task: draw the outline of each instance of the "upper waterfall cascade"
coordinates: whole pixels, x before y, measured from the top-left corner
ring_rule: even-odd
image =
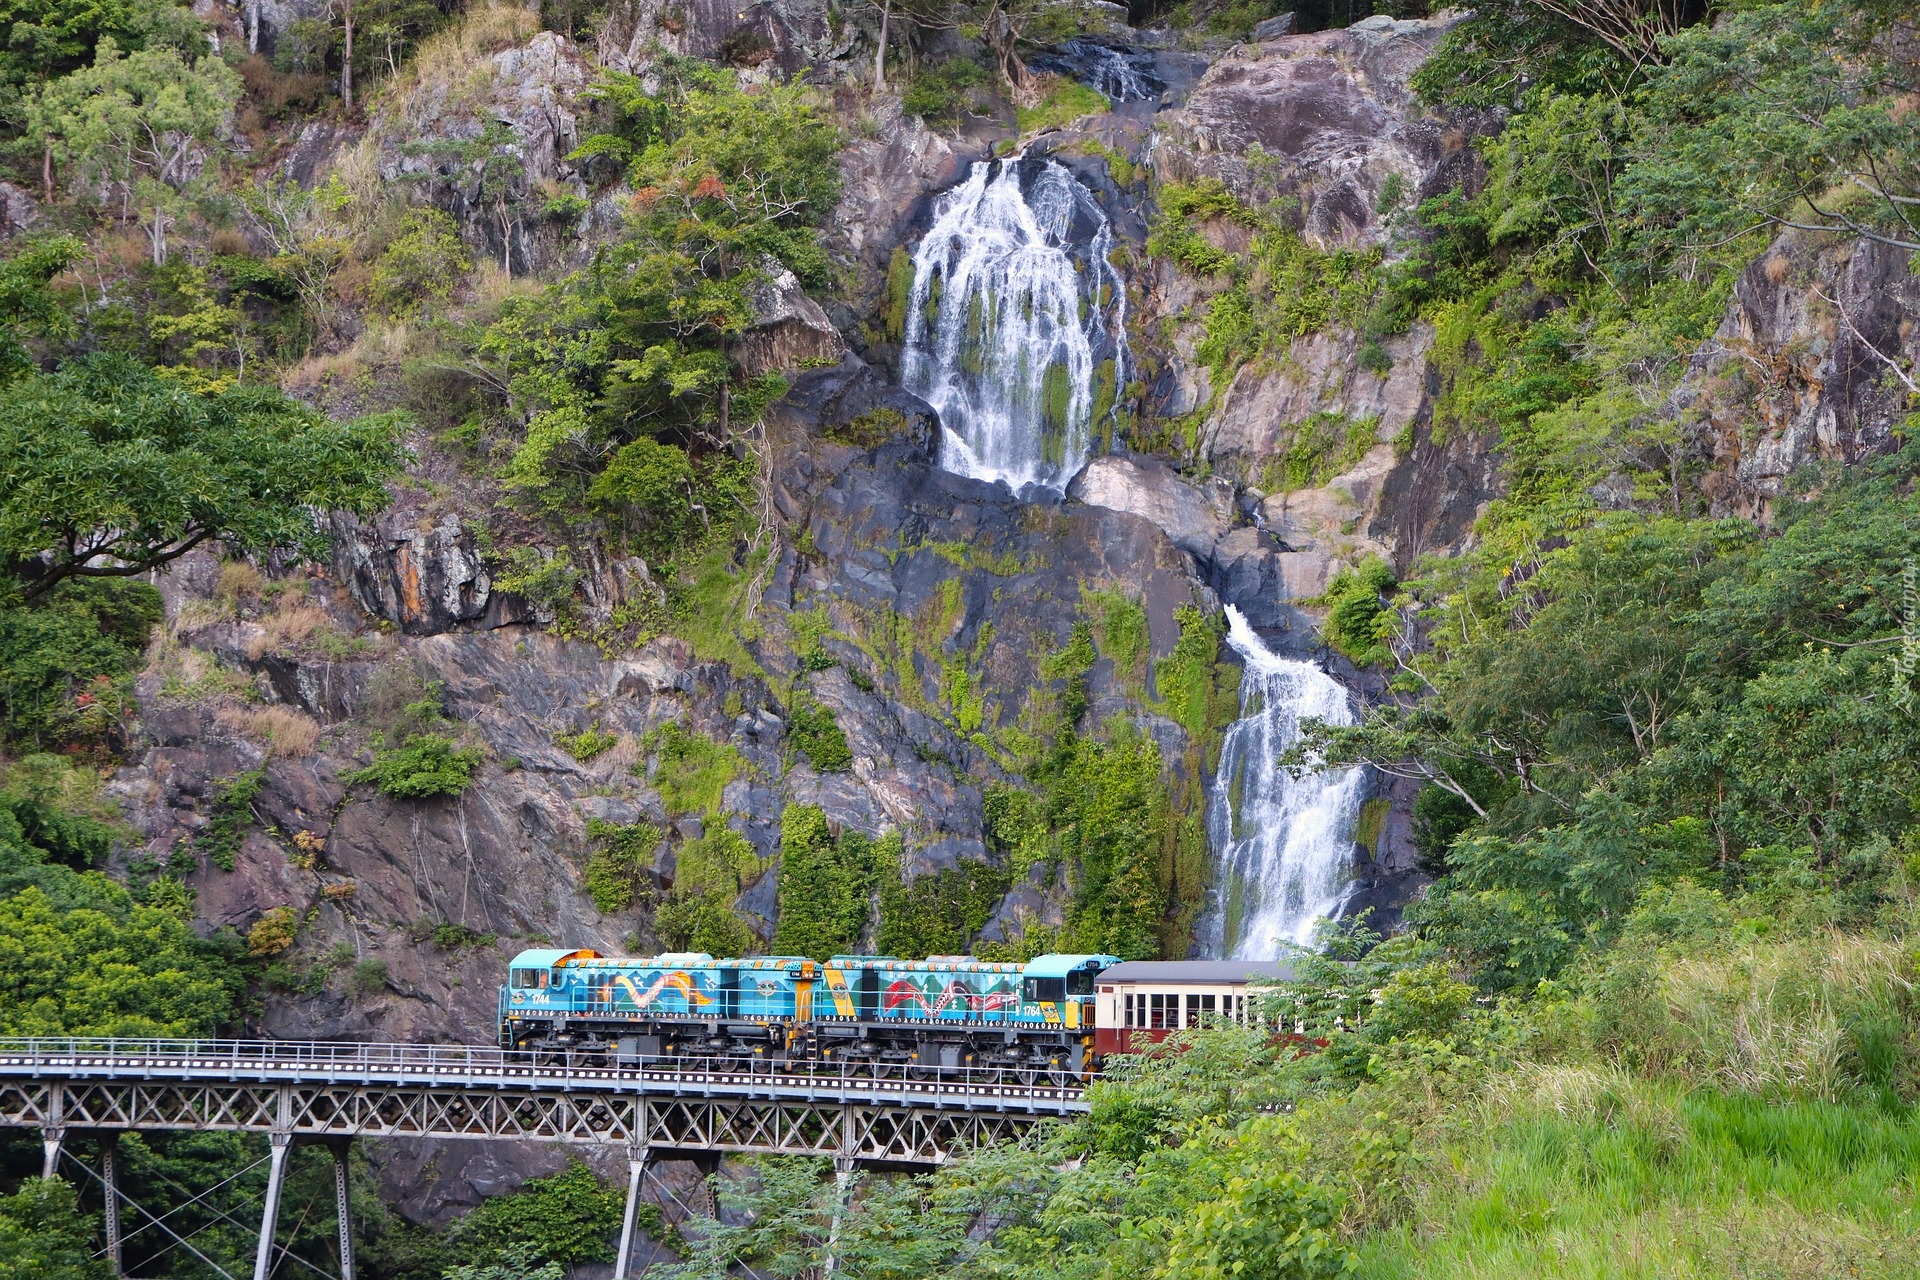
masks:
[[[1107,258],[1113,246],[1110,224],[1090,191],[1056,160],[1022,157],[975,163],[966,182],[944,195],[934,209],[934,224],[916,250],[902,361],[902,384],[936,409],[943,427],[940,464],[949,471],[991,481],[1003,480],[1017,492],[1034,485],[1060,491],[1084,465],[1126,375],[1125,284]]]
[[[1298,740],[1302,720],[1317,719],[1336,724],[1355,723],[1347,689],[1313,664],[1272,654],[1239,611],[1228,605],[1229,643],[1246,661],[1241,687],[1241,717],[1227,730],[1206,816],[1219,884],[1200,929],[1204,954],[1231,959],[1276,959],[1284,944],[1311,945],[1318,921],[1337,916],[1349,895],[1354,829],[1363,797],[1364,777],[1360,768],[1330,769],[1294,777],[1277,762]]]

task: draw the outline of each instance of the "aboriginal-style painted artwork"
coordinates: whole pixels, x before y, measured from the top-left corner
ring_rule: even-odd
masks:
[[[927,1018],[980,1016],[1017,1008],[1018,992],[1005,978],[994,979],[985,990],[978,990],[967,980],[942,974],[926,974],[898,977],[885,988],[882,999],[882,1013],[886,1015]]]
[[[683,971],[668,971],[660,974],[643,990],[629,977],[623,974],[612,975],[596,989],[595,996],[598,1003],[618,1009],[648,1009],[665,991],[677,992],[687,1010],[714,1004],[717,987],[717,977],[709,972],[696,975]],[[664,1004],[670,1005],[674,1002],[669,998]]]

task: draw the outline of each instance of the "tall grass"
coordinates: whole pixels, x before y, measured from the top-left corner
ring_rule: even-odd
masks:
[[[1615,1068],[1529,1068],[1492,1093],[1460,1142],[1427,1161],[1410,1222],[1361,1242],[1362,1274],[1371,1277],[1783,1277],[1909,1277],[1920,1273],[1920,1213],[1915,1197],[1920,1168],[1920,1114],[1861,1101],[1802,1100],[1783,1103],[1641,1079]]]

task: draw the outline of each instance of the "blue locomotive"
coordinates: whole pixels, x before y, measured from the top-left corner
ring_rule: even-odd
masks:
[[[649,957],[603,957],[593,950],[525,950],[513,959],[498,1003],[501,1047],[617,1064],[688,1058],[733,1063],[767,1061],[853,1064],[883,1075],[955,1067],[979,1068],[1023,1080],[1084,1075],[1092,1057],[1096,977],[1120,959],[1109,955],[1044,955],[1022,965],[943,955],[917,961],[878,956],[716,958],[705,953],[671,952]]]

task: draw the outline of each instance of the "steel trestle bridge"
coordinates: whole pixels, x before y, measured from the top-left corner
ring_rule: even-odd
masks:
[[[869,1065],[688,1060],[605,1066],[543,1061],[526,1052],[482,1047],[290,1041],[0,1038],[0,1125],[36,1128],[43,1134],[46,1176],[55,1177],[66,1138],[84,1132],[100,1138],[99,1179],[105,1184],[107,1248],[119,1273],[123,1197],[117,1185],[114,1138],[128,1130],[222,1130],[268,1134],[272,1154],[254,1277],[267,1280],[287,1151],[295,1140],[325,1142],[333,1149],[343,1280],[354,1280],[347,1207],[346,1145],[356,1137],[465,1139],[622,1146],[629,1155],[630,1187],[614,1280],[628,1277],[639,1193],[650,1162],[691,1158],[711,1169],[723,1154],[795,1154],[831,1157],[843,1173],[858,1163],[935,1166],[955,1150],[1012,1139],[1037,1122],[1071,1118],[1087,1109],[1080,1084],[1009,1082],[1000,1070],[930,1067],[878,1072]]]

